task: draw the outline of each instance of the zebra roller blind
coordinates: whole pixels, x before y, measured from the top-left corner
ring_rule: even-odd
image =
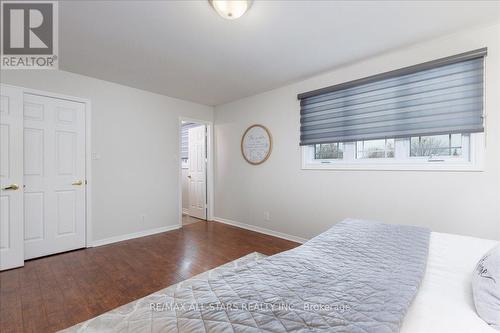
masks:
[[[300,146],[322,143],[340,142],[449,133],[470,133],[483,131],[483,70],[484,58],[487,52],[486,48],[453,56],[325,88],[298,95],[301,108]]]

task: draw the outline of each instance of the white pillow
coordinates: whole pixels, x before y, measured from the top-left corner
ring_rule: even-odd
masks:
[[[472,283],[473,296],[476,309],[480,317],[487,323],[495,329],[500,330],[500,245],[498,245],[490,250],[479,261],[473,274]]]

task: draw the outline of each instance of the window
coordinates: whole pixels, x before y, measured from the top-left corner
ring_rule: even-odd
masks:
[[[458,157],[462,156],[463,148],[462,150],[463,139],[462,141],[463,134],[447,134],[445,135],[424,136],[412,137],[410,139],[410,156],[414,157],[421,156],[427,156],[431,157],[436,156],[449,156]]]
[[[329,159],[342,159],[343,157],[343,143],[329,143],[327,144],[320,144],[314,145],[314,157],[316,160]]]
[[[302,147],[304,168],[351,169],[458,170],[477,170],[481,168],[482,156],[484,149],[484,120],[483,115],[484,93],[484,58],[488,50],[480,49],[405,68],[300,94],[300,143]]]
[[[394,143],[394,139],[382,139],[380,140],[370,140],[358,141],[356,144],[356,158],[360,159],[365,158],[393,158],[395,148]]]
[[[367,140],[352,142],[324,144],[311,145],[303,147],[303,169],[371,169],[394,170],[450,170],[455,171],[480,170],[482,161],[483,133],[470,133],[458,134],[454,133],[445,135],[425,136],[417,136],[405,138],[373,140]]]

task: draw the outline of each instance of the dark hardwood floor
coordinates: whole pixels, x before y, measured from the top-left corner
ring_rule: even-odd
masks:
[[[200,273],[228,262],[255,251],[270,255],[296,247],[297,243],[214,222],[203,222],[185,225],[182,229],[99,247],[80,250],[27,261],[24,267],[0,273],[0,332],[53,332],[73,325]]]
[[[194,217],[190,216],[186,214],[183,214],[182,217],[182,223],[184,226],[190,224],[202,221],[204,221],[204,220]]]

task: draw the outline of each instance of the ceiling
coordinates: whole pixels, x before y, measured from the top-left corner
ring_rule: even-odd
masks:
[[[207,105],[217,105],[265,91],[395,48],[449,33],[469,26],[489,24],[500,20],[500,1],[381,1],[351,2],[329,1],[278,1],[256,0],[248,13],[238,20],[230,21],[219,17],[205,0],[194,1],[65,1],[60,4],[60,68],[69,71]]]

